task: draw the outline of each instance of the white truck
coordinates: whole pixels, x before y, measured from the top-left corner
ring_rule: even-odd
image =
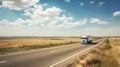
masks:
[[[84,44],[88,44],[92,43],[93,39],[92,36],[81,36],[81,43]]]

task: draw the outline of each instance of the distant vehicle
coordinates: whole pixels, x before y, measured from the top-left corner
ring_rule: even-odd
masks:
[[[84,44],[88,44],[92,43],[93,39],[92,36],[81,36],[81,43]]]

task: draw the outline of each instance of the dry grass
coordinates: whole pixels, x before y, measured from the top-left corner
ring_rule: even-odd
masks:
[[[38,45],[42,45],[40,46],[51,44],[58,44],[63,43],[76,42],[80,42],[80,38],[9,38],[7,39],[0,39],[0,48],[5,48],[18,47],[25,46]]]
[[[120,38],[111,38],[109,39],[111,44],[113,48],[111,54],[112,52],[114,56],[117,60],[120,65]]]
[[[92,51],[85,55],[79,58],[71,64],[66,67],[120,67],[120,38],[110,38],[106,40],[106,41],[96,48],[92,50]]]

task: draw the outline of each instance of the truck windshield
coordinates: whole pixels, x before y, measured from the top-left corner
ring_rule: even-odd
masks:
[[[86,38],[80,38],[83,39],[88,39]]]

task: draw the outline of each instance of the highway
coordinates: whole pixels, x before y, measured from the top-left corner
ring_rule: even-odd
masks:
[[[66,64],[71,62],[77,58],[77,57],[81,56],[90,50],[100,44],[88,45],[82,45],[79,43],[76,44],[66,45],[65,45],[53,47],[40,49],[28,51],[19,52],[15,53],[12,53],[4,55],[0,55],[0,67],[62,67]],[[106,39],[102,39],[98,40],[100,42],[98,43],[103,43],[101,42],[105,40]]]

